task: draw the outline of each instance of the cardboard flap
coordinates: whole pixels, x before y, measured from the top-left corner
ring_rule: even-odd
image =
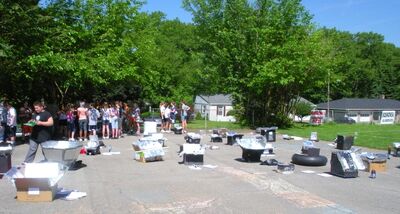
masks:
[[[44,191],[51,190],[51,187],[50,182],[48,178],[16,178],[15,181],[17,191],[28,191],[30,187],[31,188],[39,188],[39,190]]]
[[[25,177],[28,178],[55,178],[59,176],[60,172],[60,165],[57,163],[49,162],[45,162],[47,163],[27,163],[25,167]]]

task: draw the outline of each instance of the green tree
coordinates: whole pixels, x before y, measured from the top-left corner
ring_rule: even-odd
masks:
[[[138,1],[116,1],[107,0],[79,1],[56,1],[49,2],[46,8],[48,15],[52,17],[53,23],[44,43],[36,54],[29,56],[29,62],[32,68],[31,76],[42,79],[47,91],[54,92],[45,97],[50,100],[63,102],[66,96],[70,99],[90,99],[103,88],[111,87],[121,81],[131,77],[139,82],[140,75],[137,64],[140,59],[139,52],[150,52],[152,41],[146,41],[146,37],[139,37],[143,31],[144,15],[139,14],[138,9],[142,3]],[[87,92],[87,88],[95,89]]]
[[[220,91],[232,93],[237,107],[242,114],[241,120],[253,125],[266,125],[271,124],[283,126],[289,125],[290,121],[287,116],[291,110],[288,104],[292,98],[308,88],[312,88],[316,84],[325,76],[318,63],[324,55],[323,50],[319,46],[318,37],[312,37],[313,27],[310,21],[311,17],[298,0],[290,0],[278,1],[266,0],[248,1],[242,0],[224,1],[184,0],[185,8],[193,14],[205,58],[203,62],[211,67],[205,70],[205,77],[209,72],[213,75],[218,74],[220,83]]]
[[[0,89],[0,95],[9,97],[12,102],[20,102],[34,98],[37,98],[35,89],[38,88],[32,82],[32,78],[29,66],[26,60],[28,56],[34,54],[41,45],[45,36],[46,28],[46,24],[49,20],[38,6],[38,0],[2,0],[0,3],[0,78],[2,82]]]
[[[311,110],[314,108],[308,103],[304,102],[299,102],[295,104],[294,109],[295,115],[299,117],[301,120],[301,122],[303,122],[303,118],[306,116],[311,114]]]

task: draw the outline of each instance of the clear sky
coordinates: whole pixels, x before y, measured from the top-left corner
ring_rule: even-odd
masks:
[[[400,0],[302,0],[303,4],[308,11],[315,16],[313,20],[316,25],[321,27],[325,26],[329,28],[335,28],[341,31],[348,31],[352,33],[363,32],[373,32],[381,34],[385,37],[385,42],[389,42],[394,44],[398,47],[400,47]],[[167,19],[173,19],[178,18],[184,22],[191,22],[191,14],[185,11],[182,7],[182,0],[147,0],[147,4],[142,9],[142,11],[152,12],[153,11],[162,11],[167,15]]]

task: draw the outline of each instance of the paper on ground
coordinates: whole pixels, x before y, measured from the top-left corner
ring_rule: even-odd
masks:
[[[263,154],[260,156],[267,157],[274,157],[276,155],[274,154]]]
[[[118,155],[122,152],[105,152],[101,154],[104,155],[109,155],[107,156],[112,155]]]
[[[315,171],[309,170],[303,170],[302,172],[307,174],[311,174],[315,173]]]
[[[203,165],[204,168],[207,168],[214,169],[218,167],[217,165],[213,165],[207,164],[208,165]]]
[[[331,177],[333,176],[327,173],[320,173],[316,175],[318,175],[324,177]]]
[[[188,167],[189,169],[196,170],[201,170],[202,168],[200,166],[196,165],[192,165]]]
[[[87,193],[85,192],[76,192],[75,191],[71,192],[67,197],[64,198],[67,200],[75,200],[80,198],[88,196],[87,195]]]
[[[293,138],[293,140],[303,140],[303,138],[302,137],[292,136]]]

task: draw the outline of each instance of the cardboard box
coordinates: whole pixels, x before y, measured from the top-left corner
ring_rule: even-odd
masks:
[[[58,185],[57,184],[58,182],[64,174],[65,167],[58,163],[47,162],[45,163],[28,163],[23,167],[14,167],[7,172],[7,176],[11,178],[14,182],[17,192],[17,201],[34,202],[48,202],[53,201],[56,194]]]
[[[141,151],[136,151],[135,154],[135,160],[137,160],[139,162],[146,163],[146,159],[144,157],[144,153]]]
[[[16,180],[15,178],[15,183],[17,191],[17,200],[19,201],[30,202],[52,202],[56,194],[58,185],[56,184],[52,186],[51,187],[50,182],[48,178],[17,178]]]
[[[386,171],[386,162],[377,162],[365,161],[365,165],[368,167],[366,167],[367,171],[372,172],[370,171],[375,170],[377,172],[382,172]]]

